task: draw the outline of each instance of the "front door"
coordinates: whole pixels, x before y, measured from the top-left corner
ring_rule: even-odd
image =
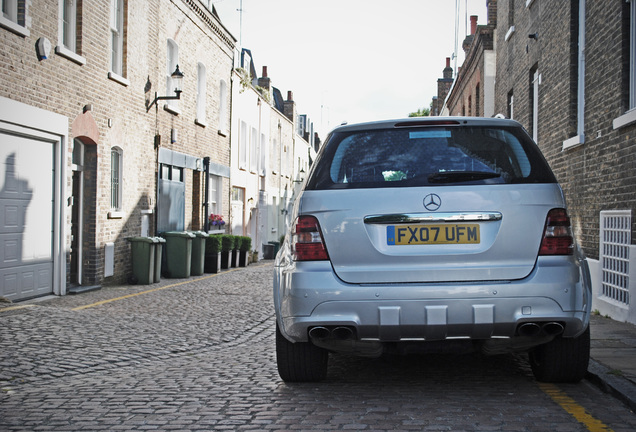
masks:
[[[84,144],[75,138],[72,159],[72,171],[73,169],[72,182],[71,213],[71,240],[70,263],[70,281],[71,285],[81,285],[82,277],[82,251],[81,247],[82,243],[83,179]]]

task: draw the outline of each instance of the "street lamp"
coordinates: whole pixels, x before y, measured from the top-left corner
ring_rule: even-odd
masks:
[[[179,70],[179,66],[177,64],[175,71],[171,74],[172,82],[174,88],[175,96],[158,96],[156,91],[155,96],[153,101],[149,103],[146,99],[146,109],[147,111],[160,100],[179,100],[182,91],[181,87],[184,74]],[[149,89],[149,79],[145,87]]]

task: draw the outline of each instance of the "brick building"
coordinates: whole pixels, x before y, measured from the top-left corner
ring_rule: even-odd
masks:
[[[636,323],[636,308],[629,304],[636,294],[636,247],[633,243],[634,225],[632,214],[636,208],[636,54],[636,0],[572,0],[561,2],[542,0],[488,0],[488,26],[477,26],[465,43],[469,51],[447,98],[442,114],[487,116],[500,114],[519,121],[536,141],[548,160],[565,192],[575,236],[587,255],[592,273],[594,295],[592,307],[615,318]],[[483,85],[487,62],[495,64],[494,88]],[[494,110],[476,104],[494,97]]]
[[[565,2],[551,2],[543,0],[500,0],[498,4],[496,41],[497,69],[495,92],[495,110],[521,122],[537,142],[546,156],[565,192],[576,237],[588,256],[593,274],[594,294],[593,307],[618,319],[636,322],[636,308],[629,309],[630,292],[636,296],[636,252],[632,240],[634,226],[631,216],[636,208],[636,17],[636,0],[572,0]]]
[[[5,0],[0,21],[0,148],[1,163],[0,210],[0,295],[13,300],[51,293],[65,294],[67,290],[124,282],[130,273],[130,248],[127,238],[172,229],[204,229],[205,184],[209,177],[217,194],[209,204],[214,211],[229,216],[230,116],[231,76],[235,40],[222,25],[209,1],[189,0],[100,1],[92,0]],[[149,106],[156,96],[175,96],[171,75],[177,64],[184,75],[180,100],[160,100]]]
[[[496,58],[494,50],[494,34],[496,26],[496,15],[489,15],[489,21],[487,25],[477,26],[477,16],[471,16],[471,34],[467,36],[463,43],[463,47],[465,54],[465,59],[459,72],[444,103],[442,110],[442,115],[480,116],[490,117],[494,115],[494,91],[496,67]],[[489,4],[489,12],[495,6],[491,0]]]

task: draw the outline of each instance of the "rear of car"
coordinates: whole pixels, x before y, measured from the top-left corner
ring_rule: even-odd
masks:
[[[294,208],[293,225],[276,259],[274,296],[277,318],[277,348],[279,372],[285,381],[315,381],[326,376],[329,350],[377,357],[385,352],[409,352],[442,347],[478,349],[488,353],[528,351],[536,378],[547,381],[578,381],[585,373],[589,356],[590,283],[586,260],[573,240],[563,192],[538,148],[519,124],[511,120],[466,118],[418,118],[344,126],[336,129],[327,137]]]

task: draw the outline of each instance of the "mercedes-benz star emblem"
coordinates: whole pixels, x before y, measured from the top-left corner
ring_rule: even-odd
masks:
[[[426,209],[430,211],[435,211],[439,209],[441,205],[441,198],[436,194],[429,194],[423,199],[423,204]]]

